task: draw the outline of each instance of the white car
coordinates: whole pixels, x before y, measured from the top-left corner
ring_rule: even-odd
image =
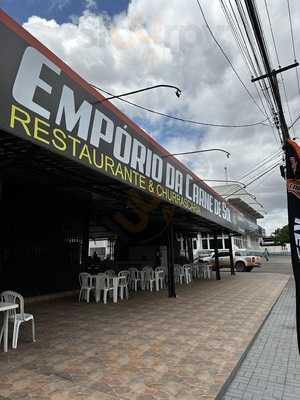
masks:
[[[234,266],[236,271],[241,272],[249,272],[255,267],[261,267],[262,262],[261,260],[261,256],[254,255],[250,255],[247,251],[248,250],[241,249],[233,251]],[[230,268],[230,260],[229,251],[223,250],[219,250],[219,262],[220,268]],[[205,262],[208,262],[213,268],[215,265],[215,255],[213,251],[209,256],[200,258]]]

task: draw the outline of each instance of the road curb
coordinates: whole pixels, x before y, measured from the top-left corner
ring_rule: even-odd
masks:
[[[269,317],[273,310],[275,306],[278,302],[284,291],[287,287],[292,277],[290,277],[282,289],[277,298],[261,323],[258,329],[244,351],[240,358],[223,385],[215,398],[215,400],[221,400],[224,395],[237,374],[238,371],[241,366],[247,355],[251,349],[254,343]]]

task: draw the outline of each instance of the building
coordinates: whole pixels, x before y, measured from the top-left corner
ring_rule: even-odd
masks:
[[[281,245],[276,243],[273,236],[264,236],[262,239],[261,245],[264,250],[266,248],[271,255],[289,255],[291,254],[290,243],[286,243]]]
[[[248,226],[241,234],[229,237],[223,233],[218,235],[217,245],[219,249],[229,249],[229,241],[231,238],[233,249],[246,249],[255,252],[262,252],[262,246],[263,238],[265,235],[265,230],[257,224],[257,220],[263,218],[263,215],[253,207],[262,206],[256,200],[254,196],[251,194],[239,184],[225,184],[227,185],[215,186],[212,188],[218,192],[218,193],[228,200],[228,202],[244,216],[248,221]],[[214,250],[214,239],[212,235],[206,231],[202,233],[199,233],[196,239],[194,239],[194,253],[210,250]]]
[[[180,242],[184,242],[188,259],[192,260],[192,239],[201,231],[215,236],[243,234],[258,229],[251,214],[242,212],[205,183],[177,159],[172,156],[148,134],[108,101],[87,82],[0,9],[0,43],[2,51],[0,61],[1,112],[0,125],[0,211],[1,215],[0,236],[0,290],[9,289],[31,296],[72,290],[78,286],[78,273],[88,269],[90,241],[106,241],[110,242],[109,261],[116,268],[133,265],[168,265],[168,296],[175,296],[174,264],[180,254]]]

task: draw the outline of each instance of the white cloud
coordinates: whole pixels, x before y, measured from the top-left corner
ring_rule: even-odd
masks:
[[[48,20],[33,16],[23,25],[87,80],[114,93],[119,93],[159,83],[167,83],[179,86],[184,93],[180,100],[168,90],[164,89],[132,96],[132,100],[151,108],[192,119],[205,121],[235,123],[260,121],[264,119],[235,76],[211,38],[204,24],[196,2],[185,2],[181,0],[173,0],[172,4],[158,0],[131,0],[127,11],[111,18],[104,14],[96,13],[93,0],[86,0],[87,8],[83,15],[69,23],[59,24],[53,20]],[[172,152],[205,148],[219,147],[229,150],[232,156],[228,161],[222,153],[208,153],[180,159],[189,162],[200,177],[224,179],[224,166],[228,167],[229,179],[236,179],[244,172],[252,168],[266,156],[276,151],[279,147],[270,128],[261,125],[245,129],[197,128],[163,119],[126,105],[116,100],[115,104],[136,120],[142,121],[142,127],[154,126],[152,133]],[[277,170],[253,192],[269,212],[263,224],[270,232],[286,222],[286,207],[284,183]],[[218,2],[203,2],[209,23],[249,89],[258,102],[254,88],[221,10]],[[277,41],[281,64],[286,65],[293,61],[286,6],[276,1],[270,10]],[[295,79],[295,70],[284,74],[293,117],[299,114],[299,95]],[[300,33],[299,4],[293,11],[296,45],[298,49]],[[267,34],[265,10],[261,8]],[[164,135],[164,128],[173,134]],[[269,34],[266,39],[271,44]]]
[[[86,8],[92,10],[98,9],[97,8],[97,4],[95,0],[85,0]]]
[[[50,9],[59,9],[60,11],[64,9],[64,8],[70,4],[70,0],[50,0]]]

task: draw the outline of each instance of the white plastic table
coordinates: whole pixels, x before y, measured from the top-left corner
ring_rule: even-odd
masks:
[[[7,352],[8,350],[8,325],[9,311],[13,309],[15,309],[19,307],[18,304],[6,302],[0,302],[0,312],[4,312],[3,326],[4,344],[4,352]]]

